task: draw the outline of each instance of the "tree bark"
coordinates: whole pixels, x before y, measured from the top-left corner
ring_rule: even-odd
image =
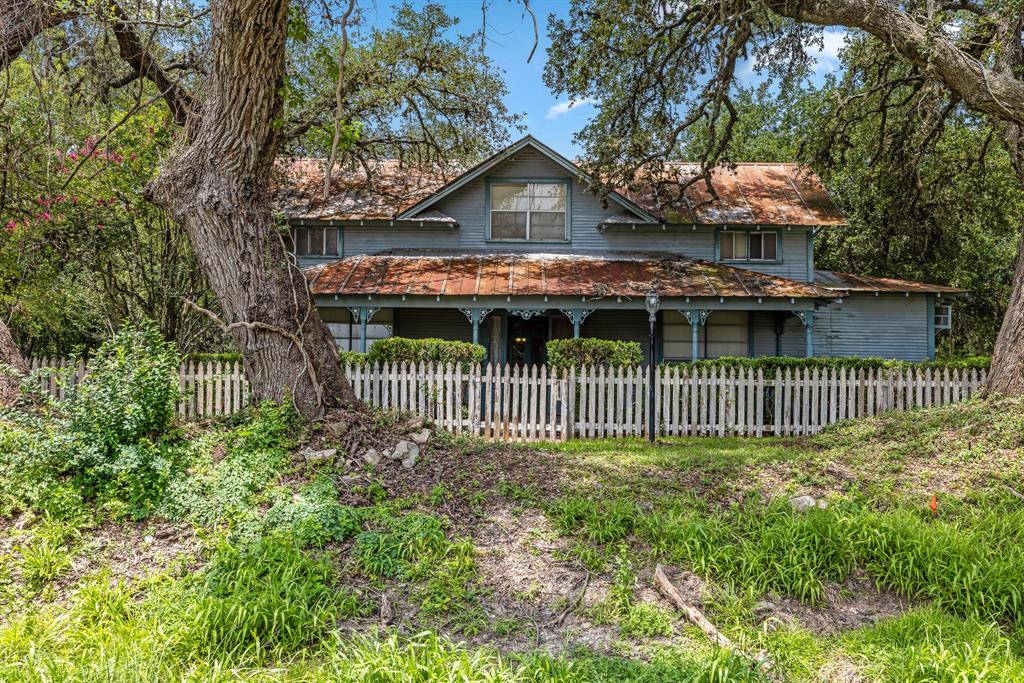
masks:
[[[1024,225],[1022,227],[1012,291],[996,342],[993,353],[990,373],[986,389],[988,393],[1017,396],[1024,395]],[[996,25],[995,40],[1001,47],[992,67],[1001,74],[1019,78],[1024,74],[1024,44],[1021,37],[1024,32],[1024,16],[1006,17]],[[1024,124],[994,121],[993,125],[1001,129],[1003,140],[1020,183],[1024,188]]]
[[[17,346],[6,324],[0,319],[0,406],[9,406],[18,398],[19,392],[20,378],[28,372],[28,367]]]
[[[186,128],[186,144],[175,151],[146,193],[185,227],[201,267],[222,306],[227,328],[238,345],[255,401],[292,399],[303,416],[317,418],[332,408],[351,406],[357,401],[342,371],[333,338],[317,314],[306,280],[287,253],[280,227],[276,226],[269,201],[271,174],[279,147],[288,0],[219,0],[211,4],[213,67],[204,87],[201,109]]]
[[[35,37],[46,29],[57,25],[77,14],[74,10],[54,0],[5,0],[0,6],[0,68],[6,68]]]

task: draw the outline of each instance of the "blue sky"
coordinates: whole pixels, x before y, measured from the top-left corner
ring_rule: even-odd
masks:
[[[528,132],[570,158],[580,156],[581,150],[573,141],[573,137],[586,123],[593,113],[593,106],[588,102],[570,103],[567,97],[555,97],[543,83],[542,75],[549,43],[546,28],[548,15],[566,16],[568,3],[563,0],[531,0],[530,4],[537,16],[539,45],[531,61],[526,62],[535,39],[530,17],[524,14],[522,4],[515,0],[491,0],[487,11],[488,35],[487,53],[504,72],[509,92],[504,102],[510,111],[522,113]],[[471,33],[480,29],[483,19],[480,0],[441,0],[449,14],[460,19],[459,33]],[[843,31],[826,31],[824,50],[814,50],[818,63],[814,81],[820,81],[825,74],[839,68],[837,54],[843,43]],[[393,3],[376,0],[364,0],[359,6],[368,25],[385,26],[391,20]],[[758,79],[751,66],[747,65],[741,72],[741,77],[752,83]],[[417,7],[423,2],[412,2]]]

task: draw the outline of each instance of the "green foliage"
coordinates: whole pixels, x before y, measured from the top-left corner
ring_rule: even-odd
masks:
[[[595,338],[580,338],[552,340],[547,342],[547,352],[548,364],[553,368],[565,368],[586,366],[597,367],[633,367],[643,362],[643,353],[639,343],[627,341],[594,339]]]
[[[805,368],[827,370],[853,370],[922,369],[929,368],[940,369],[979,370],[988,369],[991,359],[986,356],[975,356],[949,359],[932,362],[927,361],[917,362],[865,357],[849,357],[833,358],[815,357],[811,358],[764,356],[761,357],[723,357],[692,362],[666,363],[662,367],[679,368],[688,372],[694,369],[734,369],[745,368],[754,370],[763,369],[766,377],[774,377],[779,370]]]
[[[223,436],[213,434],[210,439],[198,441],[198,452],[190,460],[191,476],[175,478],[169,485],[160,512],[173,519],[187,519],[203,525],[211,525],[226,522],[251,533],[258,533],[262,524],[254,508],[268,486],[282,473],[289,463],[289,453],[299,418],[292,404],[265,403],[237,418],[242,423]],[[289,521],[282,510],[275,513],[281,525]],[[291,511],[297,516],[302,512],[313,512],[305,507]],[[314,537],[315,522],[311,522],[307,532]]]
[[[0,425],[0,439],[12,447],[0,455],[4,507],[42,508],[59,517],[73,514],[86,499],[108,507],[108,512],[142,517],[149,513],[159,500],[182,453],[170,430],[176,411],[178,357],[173,345],[163,341],[152,322],[137,326],[125,325],[112,339],[104,343],[88,363],[86,376],[77,386],[68,388],[68,398],[52,403],[48,416],[36,417],[26,414],[10,414],[8,420]]]
[[[433,516],[417,513],[411,513],[401,516],[384,515],[378,518],[380,529],[363,531],[356,537],[353,549],[353,557],[358,569],[373,578],[395,577],[405,575],[416,563],[426,557],[431,557],[444,550],[446,541],[444,531],[439,520]]]
[[[1024,679],[1024,662],[1014,652],[1014,643],[1001,633],[997,625],[968,619],[961,621],[933,607],[926,607],[848,634],[843,639],[844,648],[854,657],[864,661],[873,680],[889,683],[959,683],[965,681],[988,681],[1008,683]]]
[[[458,363],[466,367],[482,362],[486,354],[486,350],[482,345],[434,338],[414,339],[392,337],[385,339],[377,340],[363,357],[368,363],[407,363],[430,362],[452,364]],[[343,360],[359,358],[346,354]]]
[[[672,635],[672,616],[664,609],[651,604],[635,601],[634,594],[637,578],[625,549],[622,549],[616,559],[616,568],[608,595],[603,602],[591,610],[591,616],[598,623],[617,623],[621,634],[625,638],[647,638]]]
[[[867,571],[879,585],[913,598],[921,598],[963,617],[1024,623],[1024,542],[1019,530],[1024,528],[1024,511],[990,507],[932,521],[917,510],[899,508],[879,513],[854,502],[796,514],[785,501],[766,504],[754,499],[718,512],[700,504],[674,499],[644,513],[629,499],[568,497],[551,506],[547,512],[560,533],[582,535],[595,544],[623,540],[630,531],[649,545],[656,555],[727,585],[759,593],[780,592],[814,604],[823,600],[825,582],[842,582],[856,566]]]
[[[217,547],[209,567],[196,578],[188,596],[179,627],[183,629],[182,649],[189,654],[228,656],[233,658],[279,656],[293,652],[310,643],[336,618],[354,613],[358,605],[351,595],[336,588],[334,567],[326,560],[311,558],[285,535],[274,535],[245,546],[223,543]]]
[[[340,505],[335,484],[328,476],[318,476],[299,491],[298,495],[276,503],[266,514],[264,522],[267,529],[285,531],[302,546],[322,547],[329,541],[339,542],[352,537],[358,532],[365,515],[364,510]]]

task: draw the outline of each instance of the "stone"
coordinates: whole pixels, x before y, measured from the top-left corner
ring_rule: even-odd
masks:
[[[404,425],[404,430],[407,434],[413,432],[422,428],[424,424],[424,419],[420,416],[415,416],[406,421]]]
[[[307,464],[314,464],[333,461],[333,460],[337,454],[337,448],[331,448],[322,450],[304,449],[301,454]]]
[[[348,431],[352,424],[352,420],[343,418],[335,421],[327,425],[327,430],[336,437],[340,437]]]
[[[808,495],[795,496],[789,500],[789,503],[796,512],[803,512],[809,509],[814,508],[824,509],[828,506],[825,501],[816,499],[812,496]]]
[[[424,428],[419,431],[411,435],[410,437],[412,441],[420,445],[426,444],[430,438],[432,434],[431,430],[427,428]]]
[[[380,454],[378,450],[374,448],[370,448],[365,452],[363,453],[362,458],[365,463],[372,465],[378,465],[382,459]]]
[[[400,440],[389,457],[396,460],[401,460],[403,466],[410,470],[416,463],[420,454],[419,447],[416,443],[408,440]]]

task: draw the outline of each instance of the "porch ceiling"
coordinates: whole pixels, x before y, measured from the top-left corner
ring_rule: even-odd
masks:
[[[653,288],[661,297],[741,297],[834,299],[843,296],[844,292],[726,265],[670,254],[617,253],[598,255],[560,254],[452,254],[392,251],[379,254],[354,256],[305,269],[314,295],[332,295],[464,297],[468,296],[641,297]]]

